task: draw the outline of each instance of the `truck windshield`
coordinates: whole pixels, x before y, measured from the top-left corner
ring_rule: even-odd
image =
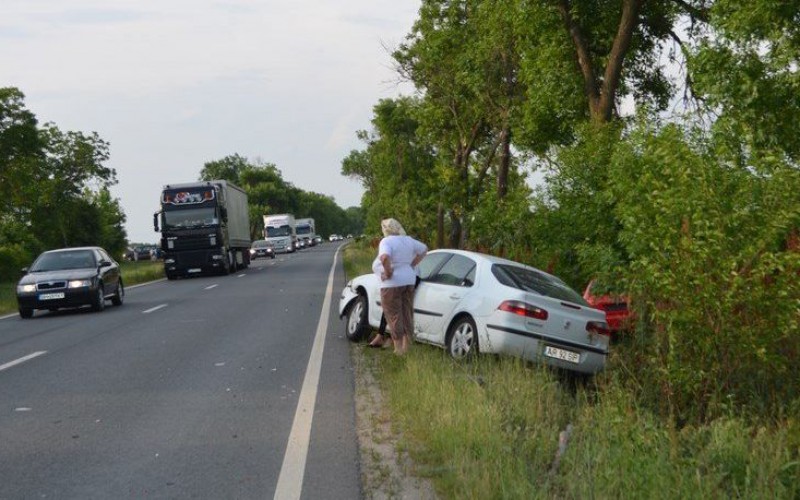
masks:
[[[164,229],[174,229],[200,227],[217,225],[219,222],[216,216],[214,208],[192,208],[194,209],[172,210],[164,211]]]
[[[311,228],[308,224],[303,226],[296,226],[296,231],[297,235],[304,235],[311,234]]]
[[[291,236],[291,230],[290,226],[286,225],[285,226],[275,227],[266,227],[267,233],[267,237],[276,237]]]

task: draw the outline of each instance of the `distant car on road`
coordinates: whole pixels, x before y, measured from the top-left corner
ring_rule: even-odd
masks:
[[[271,243],[265,240],[256,240],[252,242],[250,253],[250,259],[265,258],[275,258],[275,253]]]
[[[23,269],[24,275],[17,284],[16,292],[20,316],[25,319],[32,317],[36,309],[46,309],[53,311],[62,308],[70,308],[90,305],[94,311],[102,311],[105,306],[105,301],[110,299],[114,305],[122,305],[124,296],[124,287],[120,272],[119,264],[101,247],[81,247],[47,251],[38,256],[30,268]]]
[[[414,340],[444,347],[453,358],[466,358],[478,352],[506,354],[586,374],[592,374],[604,369],[608,351],[610,332],[603,312],[590,307],[579,294],[558,278],[530,266],[480,253],[449,249],[430,251],[419,265],[420,283],[415,293],[414,306]],[[372,328],[378,328],[382,314],[378,276],[373,273],[356,277],[348,282],[341,294],[338,314],[346,319],[345,334],[351,341],[359,340]]]

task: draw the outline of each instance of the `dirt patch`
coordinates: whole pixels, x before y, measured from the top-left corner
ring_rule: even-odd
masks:
[[[361,465],[362,489],[365,498],[378,500],[385,499],[437,499],[435,491],[429,480],[412,476],[413,464],[408,454],[397,452],[398,432],[392,428],[388,410],[385,406],[380,388],[375,375],[376,371],[377,353],[368,352],[363,344],[353,344],[351,351],[355,372],[356,423]]]

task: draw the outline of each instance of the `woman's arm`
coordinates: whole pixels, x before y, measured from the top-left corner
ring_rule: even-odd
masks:
[[[382,278],[386,280],[391,278],[393,273],[393,269],[390,258],[387,254],[383,254],[379,256],[379,258],[384,270]]]

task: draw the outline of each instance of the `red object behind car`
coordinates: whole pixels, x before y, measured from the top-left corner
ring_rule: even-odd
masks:
[[[611,294],[601,295],[595,295],[591,292],[595,282],[592,279],[587,286],[583,294],[583,298],[588,302],[591,307],[604,311],[606,314],[606,321],[612,331],[616,332],[629,329],[632,324],[633,315],[628,306],[630,298],[626,295],[615,295]]]

